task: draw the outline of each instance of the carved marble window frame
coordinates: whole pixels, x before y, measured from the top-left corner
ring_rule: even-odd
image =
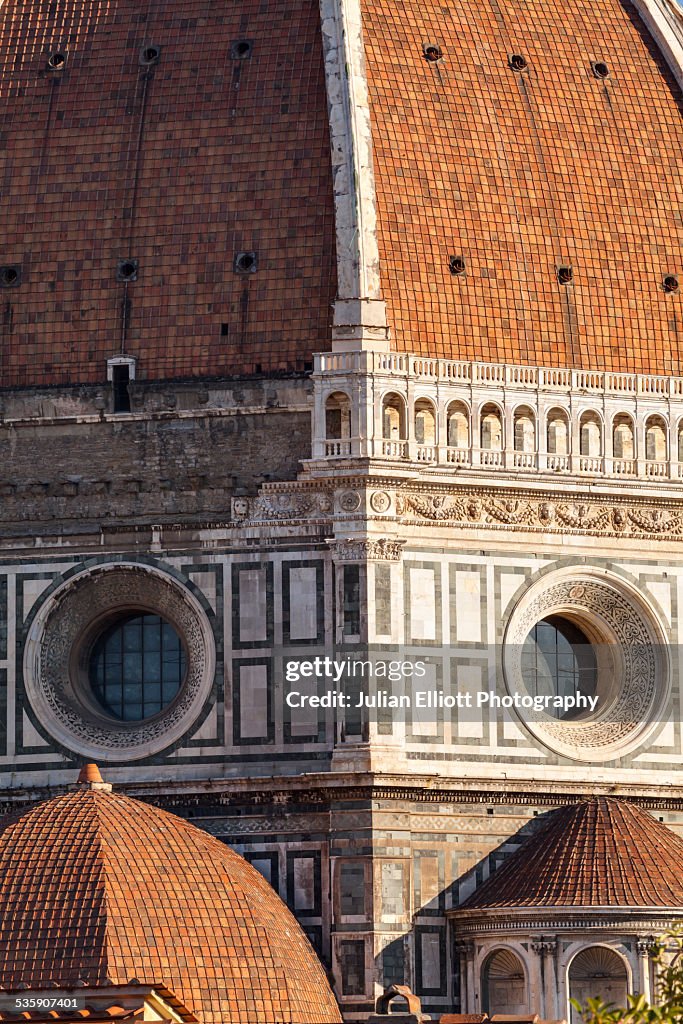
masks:
[[[520,719],[531,734],[550,750],[580,762],[609,762],[631,753],[646,742],[661,723],[670,699],[671,671],[671,652],[664,629],[651,605],[637,589],[620,576],[598,568],[567,566],[549,572],[533,582],[515,604],[505,630],[503,645],[503,673],[508,693],[526,693],[521,670],[521,653],[524,642],[534,625],[549,615],[565,615],[577,622],[592,641],[614,646],[613,671],[621,675],[617,692],[609,687],[594,716],[585,719],[559,720],[544,713],[520,712]]]
[[[215,642],[209,618],[197,598],[174,576],[146,563],[120,561],[95,565],[70,577],[48,595],[31,622],[24,653],[24,680],[27,696],[39,721],[62,747],[81,755],[110,762],[125,762],[150,757],[176,744],[196,722],[212,691],[216,664]],[[83,666],[99,624],[132,610],[160,615],[176,629],[186,647],[188,666],[182,688],[172,703],[156,716],[140,722],[122,722],[109,717],[94,701]]]

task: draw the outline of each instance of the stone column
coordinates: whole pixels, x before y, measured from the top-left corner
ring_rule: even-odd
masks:
[[[474,942],[467,940],[461,940],[455,942],[455,952],[459,956],[460,974],[460,1013],[475,1012],[474,1001],[474,992],[472,988],[473,975],[472,968],[474,952]]]
[[[556,960],[558,945],[555,939],[545,937],[532,943],[532,949],[538,955],[537,970],[539,1006],[530,1006],[530,1011],[538,1013],[546,1019],[558,1019],[559,997],[557,979],[557,967]],[[529,986],[533,989],[533,982],[531,978],[532,984]],[[533,990],[529,996],[533,998]]]
[[[644,995],[648,1002],[652,1000],[652,973],[650,955],[652,947],[652,938],[643,938],[639,937],[636,941],[636,949],[638,957],[638,976],[634,978],[634,987],[640,994]]]

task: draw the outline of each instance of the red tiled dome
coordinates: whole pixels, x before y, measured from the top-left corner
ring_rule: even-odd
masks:
[[[436,0],[361,0],[372,127],[382,285],[395,349],[427,356],[653,373],[680,373],[683,366],[680,338],[680,291],[668,295],[662,286],[664,275],[681,272],[683,171],[680,155],[683,139],[680,90],[634,4],[613,0],[566,0],[562,3],[483,3],[473,0],[444,5]],[[454,276],[449,271],[449,254],[465,258],[466,274]],[[563,263],[573,267],[571,288],[558,284],[557,269]],[[439,46],[443,60],[425,61],[425,43]],[[514,53],[528,62],[522,74],[509,65]],[[605,62],[608,78],[597,77],[593,62]],[[671,3],[669,18],[676,20],[678,5]]]
[[[203,1022],[227,1022],[253,1019],[290,1024],[336,1024],[341,1018],[323,969],[298,923],[267,882],[243,859],[218,840],[169,813],[109,791],[96,782],[7,818],[0,826],[0,987],[37,990],[78,984],[90,987],[122,985],[135,978],[140,984],[166,987]]]
[[[246,0],[229,4],[208,0],[151,0],[142,7],[138,2],[73,0],[27,6],[19,0],[0,3],[0,108],[3,134],[0,161],[3,173],[2,264],[22,264],[21,285],[12,289],[12,344],[3,346],[3,387],[105,382],[107,359],[118,350],[124,287],[129,301],[126,351],[138,360],[137,378],[165,379],[243,373],[304,371],[314,352],[329,345],[330,306],[336,293],[334,203],[319,5],[298,0]],[[240,251],[257,252],[256,273],[235,273],[234,261]],[[138,260],[137,278],[124,284],[117,272],[119,261]],[[45,66],[52,47],[65,54],[64,71],[54,75]],[[141,50],[151,45],[159,48],[159,61],[141,67]],[[242,41],[252,46],[245,60],[231,52]]]
[[[545,827],[529,839],[462,904],[461,910],[528,907],[610,907],[683,909],[683,839],[638,806],[612,798],[596,798],[554,811]]]

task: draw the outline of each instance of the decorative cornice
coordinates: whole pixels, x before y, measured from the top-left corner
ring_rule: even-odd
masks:
[[[681,917],[681,908],[651,908],[625,907],[605,908],[560,908],[556,911],[547,907],[525,907],[517,911],[513,908],[497,910],[495,918],[455,908],[446,912],[446,916],[457,921],[457,931],[460,936],[475,935],[479,937],[489,934],[514,932],[518,933],[543,931],[572,932],[579,930],[628,931],[637,935],[644,931],[661,932],[663,923]]]
[[[232,527],[245,525],[332,522],[339,516],[410,525],[432,524],[457,529],[511,530],[550,535],[576,535],[669,541],[683,539],[683,502],[670,497],[656,499],[594,495],[587,491],[565,492],[559,495],[549,490],[533,491],[524,488],[502,489],[493,484],[432,486],[428,489],[415,482],[402,481],[388,476],[376,477],[360,473],[312,481],[301,481],[264,487],[258,495],[232,498]],[[369,493],[367,512],[365,506],[365,492]]]
[[[635,793],[633,785],[594,785],[588,788],[585,783],[568,783],[559,788],[558,783],[520,783],[516,786],[491,779],[481,780],[454,779],[451,788],[444,779],[437,787],[434,782],[393,775],[385,779],[376,778],[370,773],[353,773],[341,782],[338,774],[321,773],[311,777],[292,777],[284,787],[282,779],[249,778],[222,780],[182,781],[114,782],[115,791],[164,808],[199,812],[196,817],[224,817],[231,809],[254,808],[257,815],[273,807],[322,809],[336,804],[364,802],[371,811],[373,802],[462,805],[481,808],[502,807],[529,808],[528,818],[539,808],[553,809],[573,804],[589,795],[612,795],[643,808],[683,813],[683,790],[678,789],[676,795],[649,792]],[[60,785],[5,790],[0,791],[0,814],[9,813],[69,791],[70,782]]]

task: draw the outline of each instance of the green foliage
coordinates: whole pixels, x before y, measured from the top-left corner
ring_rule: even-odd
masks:
[[[653,942],[650,955],[655,967],[655,1002],[651,1003],[643,995],[629,996],[627,1008],[620,1008],[599,999],[589,999],[584,1007],[575,1000],[570,1001],[580,1014],[584,1024],[683,1024],[683,956],[679,956],[683,951],[683,924],[679,924]]]

